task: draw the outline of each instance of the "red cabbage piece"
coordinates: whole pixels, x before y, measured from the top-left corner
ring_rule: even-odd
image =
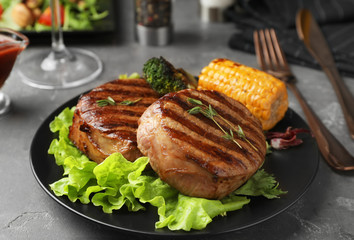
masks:
[[[297,134],[300,133],[310,133],[309,129],[297,128],[288,127],[285,132],[268,132],[266,133],[266,137],[270,142],[271,147],[278,150],[282,149],[286,149],[293,146],[297,146],[301,144],[303,142],[302,140],[297,138]]]

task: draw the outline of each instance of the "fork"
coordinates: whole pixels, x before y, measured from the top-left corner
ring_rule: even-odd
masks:
[[[258,62],[262,70],[285,82],[287,86],[294,94],[301,106],[307,119],[309,126],[317,142],[319,149],[327,163],[334,169],[343,171],[354,170],[354,158],[344,147],[331,133],[320,120],[308,104],[299,90],[296,85],[296,79],[289,67],[283,51],[281,48],[274,29],[267,29],[263,30],[254,30],[254,41],[256,54]]]

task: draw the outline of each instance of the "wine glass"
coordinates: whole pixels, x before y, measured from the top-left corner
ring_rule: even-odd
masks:
[[[27,58],[20,61],[19,73],[24,83],[30,86],[43,89],[62,89],[80,86],[93,80],[101,74],[103,68],[102,63],[98,56],[91,52],[83,49],[75,48],[67,49],[64,43],[61,25],[61,20],[59,0],[51,0],[50,4],[52,19],[51,18],[52,29],[51,31],[52,45],[50,50],[27,56]]]
[[[28,38],[24,35],[20,33],[10,29],[6,28],[0,28],[0,89],[4,84],[6,80],[10,74],[18,55],[25,49],[28,44]],[[10,105],[10,100],[9,96],[4,93],[0,91],[0,116],[4,114],[9,111]]]

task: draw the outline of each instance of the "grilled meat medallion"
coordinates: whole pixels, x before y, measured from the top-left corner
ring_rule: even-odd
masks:
[[[248,180],[259,168],[265,159],[266,149],[266,142],[260,121],[241,103],[216,91],[206,90],[201,91],[188,89],[165,95],[149,107],[140,118],[137,136],[138,147],[143,154],[149,157],[151,166],[161,179],[185,195],[214,199],[221,199],[235,190]],[[201,114],[191,114],[187,111],[195,106],[188,99],[190,98],[198,100],[207,106],[211,106],[217,113],[238,129],[239,124],[250,143],[238,137],[234,131],[234,138],[242,146],[240,147],[232,141],[225,139],[225,133],[210,119]],[[218,121],[221,127],[229,132],[230,126],[219,117],[215,117]]]
[[[115,152],[120,152],[128,160],[133,161],[142,155],[137,146],[136,137],[136,133],[138,126],[138,120],[143,113],[152,103],[158,99],[158,94],[150,88],[147,82],[143,79],[118,79],[99,86],[88,93],[80,97],[74,114],[73,123],[70,129],[69,137],[78,148],[92,160],[98,163],[102,162],[106,157]],[[107,100],[108,96],[115,100],[115,105],[98,106],[97,100]],[[132,101],[139,100],[131,105],[121,105],[120,102],[127,101]]]

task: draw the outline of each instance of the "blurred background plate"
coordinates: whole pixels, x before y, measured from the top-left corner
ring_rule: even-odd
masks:
[[[92,28],[75,29],[73,28],[67,29],[63,28],[65,43],[78,43],[83,44],[97,42],[101,42],[107,39],[112,39],[117,29],[117,16],[116,12],[119,1],[109,0],[97,0],[96,9],[98,13],[107,12],[108,15],[99,20],[90,21]],[[0,5],[2,5],[3,11],[0,15],[0,27],[7,27],[23,32],[30,40],[30,44],[51,44],[51,36],[50,27],[33,27],[33,26],[22,28],[13,21],[12,12],[15,5],[20,3],[22,1],[16,0],[0,0]],[[44,4],[48,4],[48,0],[44,0]],[[75,0],[78,2],[82,1],[85,2],[85,0]],[[66,2],[70,0],[60,1],[61,2]],[[43,6],[44,10],[46,5]],[[0,11],[1,13],[1,6]]]

